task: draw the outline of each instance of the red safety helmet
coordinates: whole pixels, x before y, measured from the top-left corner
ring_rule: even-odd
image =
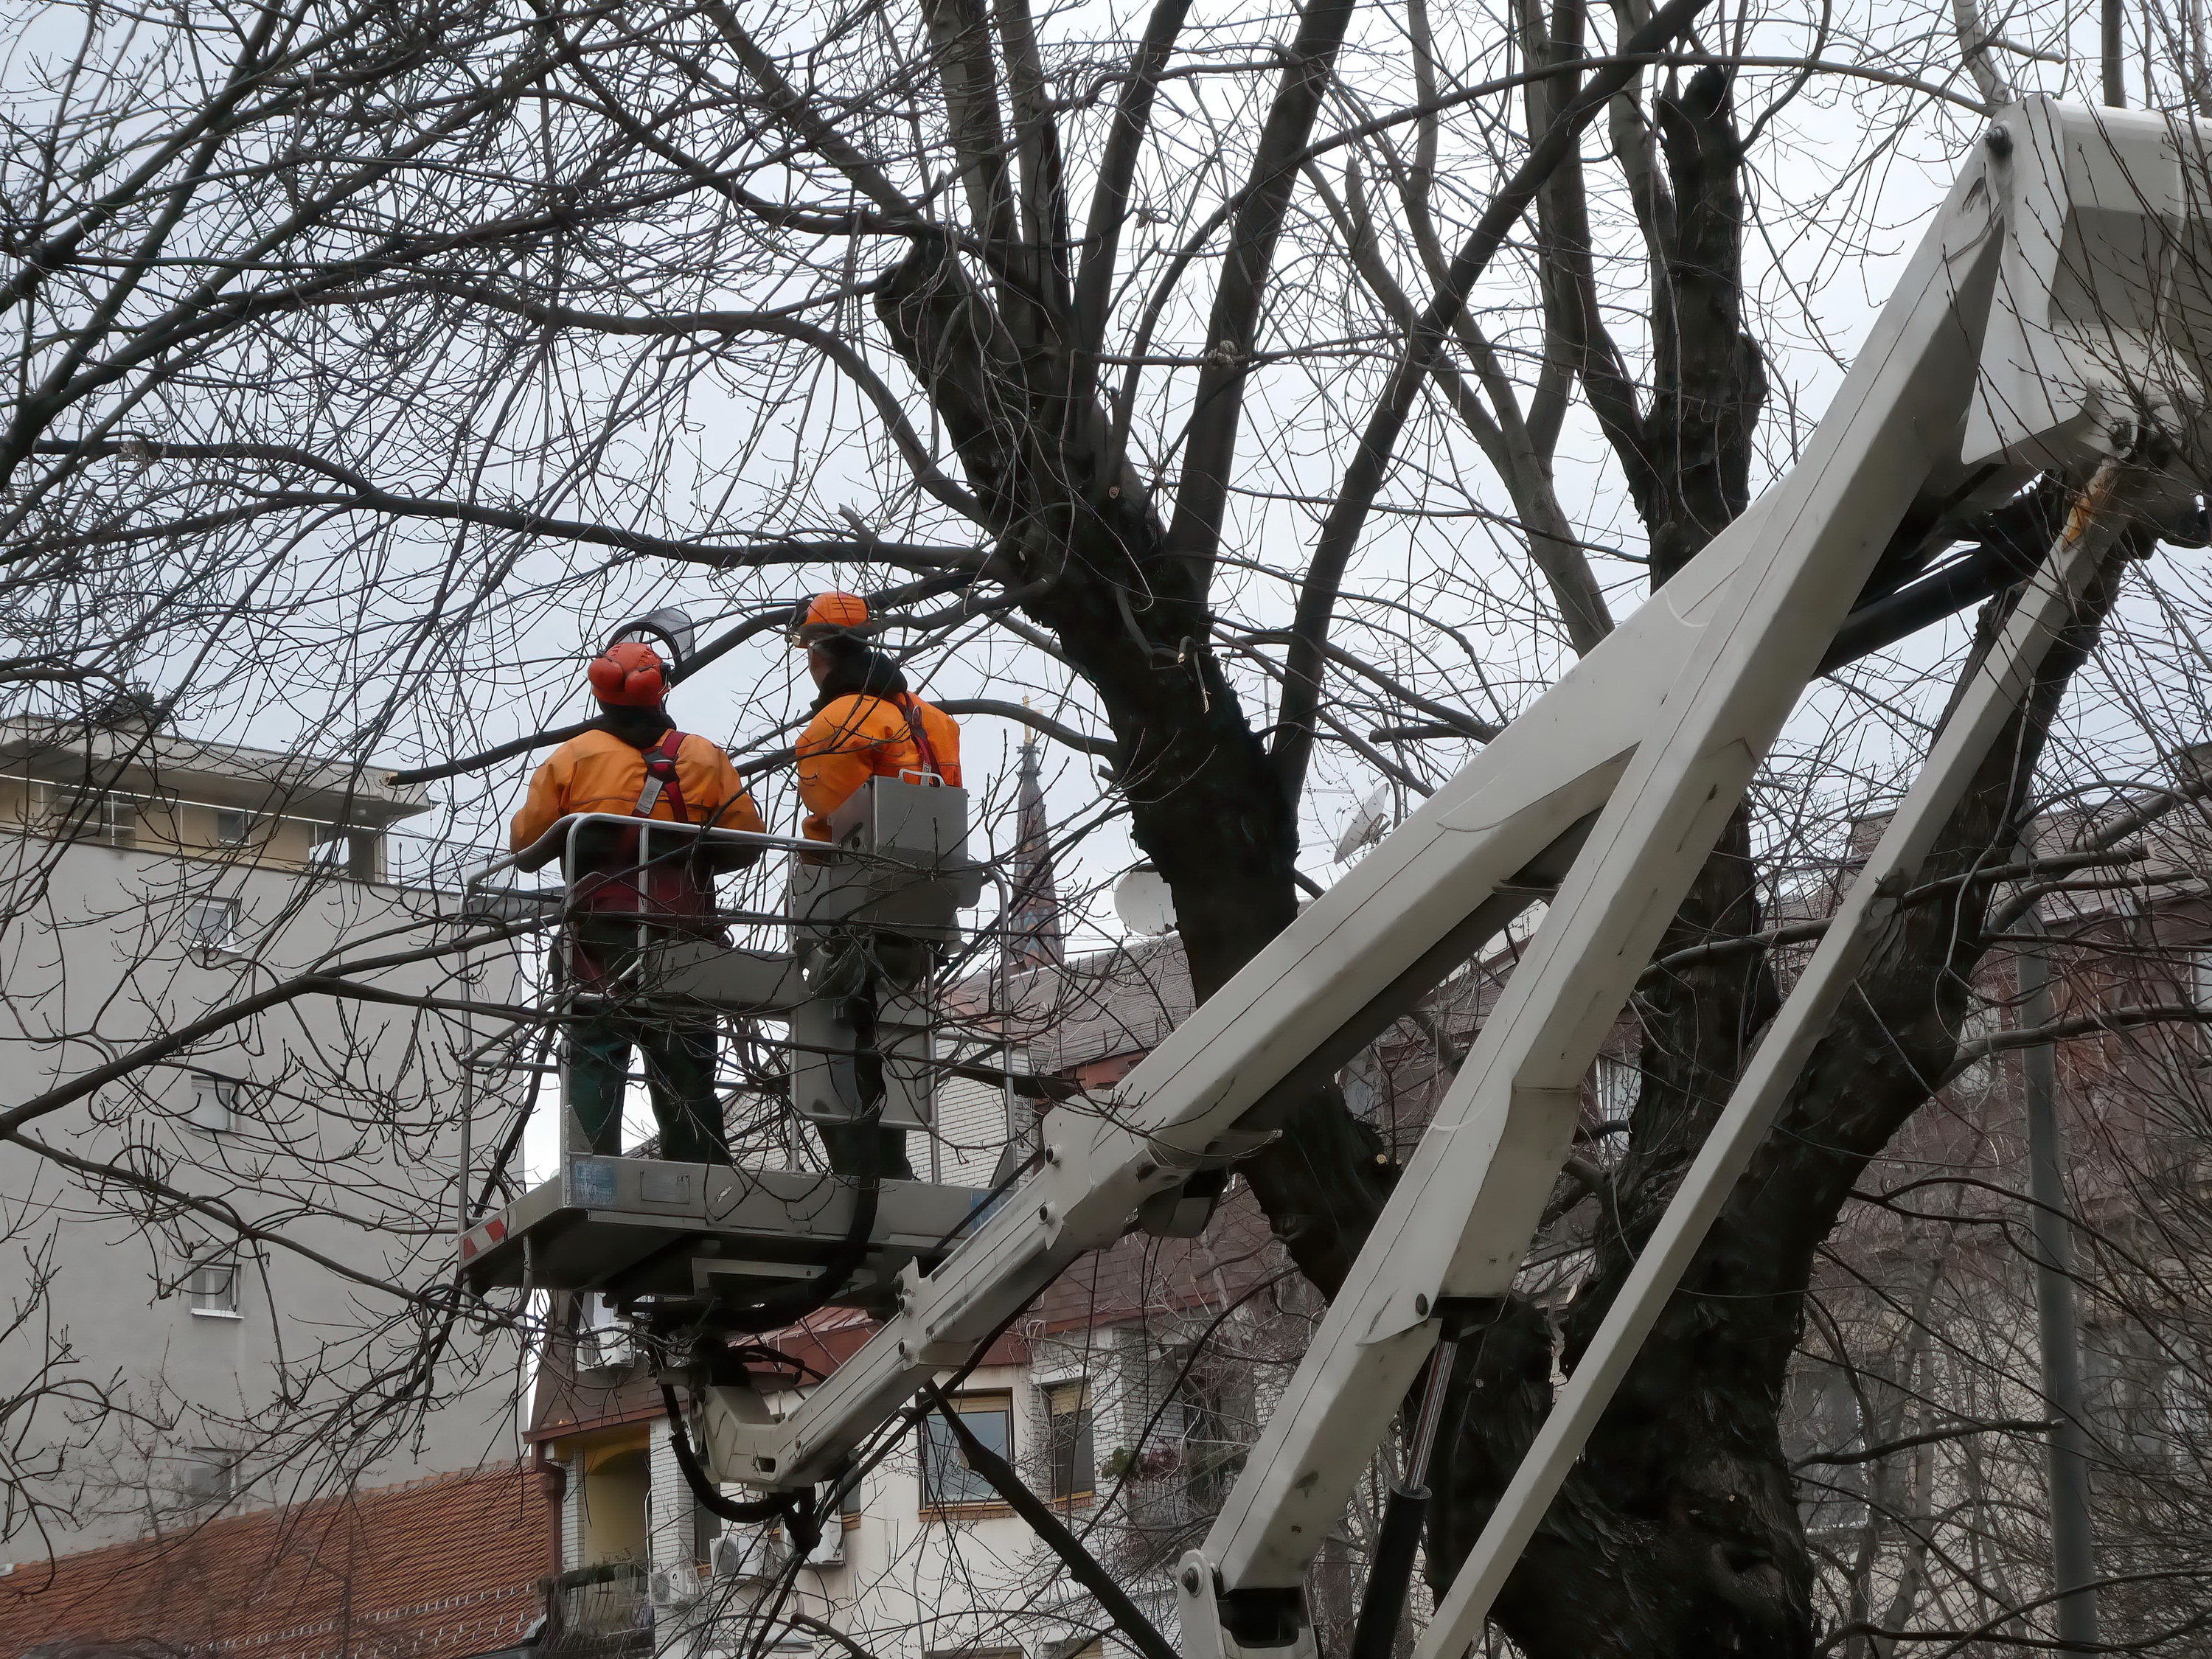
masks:
[[[792,636],[795,644],[805,646],[832,635],[857,633],[868,628],[870,615],[866,601],[856,594],[831,589],[814,595],[798,614]]]
[[[587,676],[592,693],[605,705],[630,708],[654,708],[661,702],[667,689],[662,658],[649,646],[634,640],[624,640],[611,646],[591,664]]]

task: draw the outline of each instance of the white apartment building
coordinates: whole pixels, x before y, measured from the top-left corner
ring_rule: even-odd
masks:
[[[777,1651],[836,1654],[836,1631],[880,1659],[1073,1659],[1101,1651],[1106,1626],[1096,1604],[963,1455],[949,1428],[930,1416],[865,1474],[802,1561],[781,1526],[723,1523],[698,1505],[678,1467],[649,1377],[625,1354],[585,1343],[581,1373],[542,1401],[535,1437],[545,1458],[563,1470],[561,1574],[548,1652],[579,1659],[654,1654],[670,1659],[712,1659],[757,1640],[763,1603],[778,1604]],[[1160,1342],[1158,1324],[1135,1318],[1003,1338],[949,1394],[964,1424],[1079,1534],[1103,1522],[1089,1540],[1157,1625],[1173,1629],[1173,1601],[1158,1551],[1215,1505],[1249,1429],[1222,1430],[1174,1391],[1176,1354]],[[831,1314],[811,1322],[818,1340],[788,1333],[776,1345],[816,1370],[830,1370],[871,1328]],[[1150,1448],[1141,1467],[1127,1448]]]
[[[493,961],[415,960],[362,975],[378,993],[434,997],[440,1007],[310,994],[216,1029],[20,1127],[23,1139],[0,1141],[0,1570],[223,1512],[506,1462],[516,1456],[520,1345],[512,1333],[472,1325],[447,1296],[463,1151],[461,1054],[471,1034],[463,1001],[514,1002],[523,957],[512,950]],[[404,848],[392,831],[425,801],[377,786],[365,769],[173,736],[140,718],[88,729],[16,721],[0,726],[0,1113],[297,975],[420,949],[452,936],[458,902],[421,843]]]

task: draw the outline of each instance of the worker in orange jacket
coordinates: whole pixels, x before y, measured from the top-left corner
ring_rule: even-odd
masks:
[[[807,650],[809,671],[817,689],[813,716],[796,746],[798,787],[806,813],[801,830],[809,840],[830,840],[829,817],[874,775],[960,787],[959,729],[954,719],[912,695],[898,666],[865,641],[871,615],[863,599],[833,590],[816,595],[804,606],[795,623],[793,638]]]
[[[864,599],[850,593],[832,591],[817,594],[801,608],[794,621],[793,642],[806,648],[809,670],[817,689],[813,716],[796,746],[799,791],[806,812],[801,831],[810,840],[830,839],[829,817],[872,777],[881,776],[960,787],[959,727],[951,717],[911,695],[899,667],[866,642],[871,617]],[[905,1131],[826,1123],[820,1129],[832,1168],[848,1175],[868,1169],[881,1178],[911,1179]]]
[[[726,850],[707,857],[671,836],[665,849],[633,830],[599,823],[576,832],[569,881],[568,952],[562,968],[583,996],[567,1041],[567,1097],[595,1154],[618,1155],[628,1070],[633,1049],[641,1050],[664,1158],[684,1162],[730,1161],[715,1079],[717,1034],[714,1018],[642,1022],[607,994],[608,981],[635,957],[642,915],[648,941],[713,927],[712,871],[751,862],[756,849]],[[726,752],[706,738],[678,731],[664,704],[666,675],[657,652],[633,640],[615,645],[592,663],[588,680],[602,711],[591,729],[562,744],[537,770],[510,830],[516,853],[532,848],[567,816],[594,812],[760,833],[763,821]],[[562,836],[523,864],[533,869],[568,850]]]

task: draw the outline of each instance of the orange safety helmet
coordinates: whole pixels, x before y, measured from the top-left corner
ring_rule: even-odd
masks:
[[[650,647],[635,640],[625,640],[611,646],[591,664],[588,672],[589,685],[599,701],[609,706],[649,708],[659,705],[665,693],[666,678],[661,657]]]
[[[805,603],[796,617],[792,635],[795,645],[805,646],[836,635],[856,633],[867,628],[871,617],[866,601],[856,594],[831,589],[817,594]]]

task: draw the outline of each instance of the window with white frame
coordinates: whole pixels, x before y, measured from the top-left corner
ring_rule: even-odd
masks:
[[[75,839],[125,848],[135,845],[138,805],[133,798],[108,791],[91,792],[64,787],[47,791],[48,811],[57,831]]]
[[[236,1496],[239,1490],[238,1455],[229,1449],[216,1447],[194,1448],[185,1457],[181,1485],[183,1496],[189,1504],[202,1507],[223,1504]]]
[[[193,1100],[191,1120],[194,1127],[211,1133],[226,1133],[236,1130],[240,1116],[240,1085],[235,1079],[203,1076],[193,1079]]]
[[[194,1265],[187,1275],[185,1287],[190,1312],[196,1316],[232,1319],[241,1317],[239,1310],[239,1282],[238,1261],[235,1252],[227,1252]]]
[[[187,942],[193,950],[205,953],[235,951],[239,938],[240,906],[237,899],[204,898],[192,901],[187,907],[185,920]]]
[[[962,1442],[939,1414],[933,1411],[923,1419],[924,1437],[921,1449],[921,1498],[925,1508],[938,1509],[1000,1502],[998,1492],[987,1478],[970,1465]],[[1006,1461],[1012,1457],[1012,1401],[1009,1393],[996,1392],[957,1396],[948,1402],[963,1425],[987,1450]]]
[[[234,848],[244,846],[252,840],[257,825],[257,815],[245,809],[217,808],[215,813],[216,842],[224,847]]]
[[[1642,1077],[1639,1062],[1601,1054],[1595,1063],[1592,1078],[1594,1102],[1599,1117],[1605,1121],[1625,1121],[1631,1115],[1638,1097]]]
[[[135,844],[137,817],[137,804],[131,798],[110,793],[102,795],[98,801],[96,821],[99,837],[106,844],[119,847],[130,847]]]

